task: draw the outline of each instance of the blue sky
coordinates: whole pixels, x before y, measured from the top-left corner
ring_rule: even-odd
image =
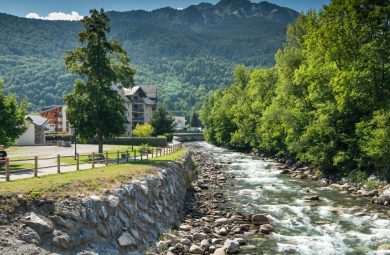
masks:
[[[88,14],[89,9],[96,8],[103,8],[107,11],[111,10],[124,11],[138,9],[151,10],[168,6],[175,8],[185,8],[192,4],[203,2],[217,3],[218,0],[154,0],[0,0],[0,12],[2,12],[23,17],[30,13],[35,13],[40,16],[45,17],[52,13],[62,12],[62,16],[69,15],[67,18],[77,16],[77,14],[82,16]],[[316,9],[321,8],[324,4],[328,4],[330,0],[268,0],[269,2],[294,9],[298,11],[305,11],[311,8]],[[252,0],[252,2],[258,2],[261,0]],[[70,14],[72,11],[77,12],[72,15]]]

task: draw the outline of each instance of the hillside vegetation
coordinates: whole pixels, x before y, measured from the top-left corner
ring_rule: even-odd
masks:
[[[246,150],[253,148],[274,155],[295,159],[331,173],[345,173],[351,176],[358,175],[360,170],[390,178],[390,68],[390,42],[389,38],[390,10],[390,1],[380,1],[356,0],[334,0],[318,13],[312,12],[302,15],[298,19],[288,30],[288,40],[284,48],[276,54],[276,65],[270,68],[250,69],[240,66],[235,69],[232,87],[214,93],[203,107],[201,117],[207,127],[206,132],[207,140],[216,144]]]
[[[208,4],[193,5],[183,10],[166,8],[150,11],[108,12],[111,27],[110,36],[122,42],[137,70],[136,79],[137,84],[156,84],[159,88],[159,98],[170,110],[185,111],[198,107],[200,102],[207,98],[208,92],[228,85],[231,81],[231,72],[235,65],[243,63],[248,66],[270,66],[274,64],[274,54],[283,44],[287,27],[298,15],[295,11],[266,2],[252,3],[247,0],[223,0],[216,5]],[[33,20],[0,14],[1,33],[0,38],[0,74],[6,81],[6,91],[15,93],[21,98],[26,97],[31,103],[33,109],[45,105],[62,103],[63,95],[71,90],[75,77],[66,72],[63,61],[66,50],[75,49],[77,34],[81,29],[81,22]]]

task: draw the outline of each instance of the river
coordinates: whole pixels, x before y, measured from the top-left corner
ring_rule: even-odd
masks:
[[[273,222],[274,232],[268,236],[256,237],[247,236],[248,245],[242,247],[242,253],[255,254],[315,254],[328,255],[349,254],[353,255],[366,254],[390,254],[390,216],[389,207],[369,203],[367,200],[347,194],[326,186],[322,186],[311,180],[297,180],[281,174],[277,168],[280,164],[271,160],[261,160],[250,155],[216,147],[204,142],[190,145],[193,150],[210,153],[216,162],[229,160],[233,163],[226,166],[224,170],[236,176],[223,191],[230,200],[225,206],[230,207],[234,210],[250,213],[260,213],[268,216]],[[307,201],[304,197],[316,195],[320,196],[320,201]]]

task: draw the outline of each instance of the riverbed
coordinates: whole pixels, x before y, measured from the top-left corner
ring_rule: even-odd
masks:
[[[250,236],[246,237],[248,244],[242,247],[242,253],[255,254],[315,254],[328,255],[348,254],[352,255],[367,254],[390,254],[390,214],[388,206],[371,204],[368,200],[343,193],[328,186],[322,186],[314,181],[293,179],[288,176],[279,174],[282,170],[278,170],[279,163],[271,160],[262,160],[247,154],[236,152],[221,148],[203,142],[190,145],[192,150],[210,153],[216,162],[225,161],[231,161],[229,165],[225,166],[223,170],[236,176],[223,190],[229,202],[225,206],[237,211],[249,213],[259,213],[267,216],[272,220],[274,229],[272,234],[255,238]],[[311,196],[318,196],[320,201],[310,201],[306,199]]]

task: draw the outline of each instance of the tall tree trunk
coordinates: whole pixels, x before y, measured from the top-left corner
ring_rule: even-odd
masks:
[[[98,144],[99,148],[98,151],[99,153],[103,153],[103,137],[102,135],[98,135]]]

